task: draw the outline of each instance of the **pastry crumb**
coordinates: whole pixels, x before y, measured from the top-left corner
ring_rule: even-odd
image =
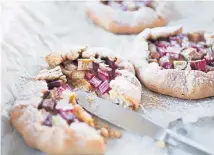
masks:
[[[100,132],[101,136],[105,137],[103,138],[108,138],[109,137],[109,133],[107,129],[105,128],[101,128]]]
[[[158,147],[162,148],[166,148],[167,146],[167,144],[163,141],[157,141],[156,143]]]
[[[121,136],[121,132],[117,130],[113,132],[115,133],[114,134],[115,138],[120,138]]]
[[[95,96],[89,96],[88,95],[87,100],[90,104],[95,101]]]

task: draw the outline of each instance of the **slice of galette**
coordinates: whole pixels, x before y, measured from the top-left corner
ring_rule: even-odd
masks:
[[[87,2],[86,12],[87,12],[88,17],[92,19],[93,21],[94,22],[110,32],[121,34],[125,34],[138,33],[142,31],[143,29],[148,28],[156,27],[165,25],[166,22],[165,22],[164,18],[160,16],[157,12],[157,11],[160,7],[160,2],[153,1],[147,0],[140,0],[142,1],[136,0],[127,1],[121,0],[114,0],[110,1],[102,0],[98,1],[98,0],[94,2]]]
[[[182,27],[158,27],[160,28],[147,29],[140,33],[137,37],[134,43],[134,50],[137,57],[133,57],[132,60],[135,65],[137,72],[138,77],[144,85],[150,89],[159,93],[167,95],[184,99],[199,99],[214,96],[214,34],[206,32],[196,32],[182,33]]]
[[[135,76],[135,71],[134,66],[130,63],[114,55],[113,52],[109,49],[98,47],[92,48],[82,48],[74,49],[70,51],[62,53],[52,53],[46,57],[46,61],[52,69],[45,71],[50,73],[57,68],[62,70],[63,75],[60,76],[62,80],[64,74],[67,77],[68,83],[72,85],[73,88],[83,89],[86,91],[90,91],[96,93],[97,96],[110,100],[115,103],[123,106],[128,107],[134,110],[138,108],[140,104],[141,98],[141,84]],[[49,87],[60,87],[61,80],[57,81],[52,79],[48,81]],[[38,74],[37,79],[47,80],[47,78],[52,76],[44,76],[43,71]]]
[[[63,81],[60,87],[54,87],[55,84],[49,82],[47,88],[47,81],[42,80],[37,82],[37,80],[29,82],[18,97],[13,108],[11,112],[11,120],[12,124],[17,131],[22,135],[25,141],[30,147],[38,149],[43,152],[48,154],[55,155],[63,155],[86,154],[103,154],[105,150],[105,145],[103,137],[99,133],[98,131],[94,129],[94,121],[89,113],[86,112],[82,107],[78,105],[76,100],[76,96],[71,87]],[[52,80],[60,80],[60,76],[56,74],[51,73]]]

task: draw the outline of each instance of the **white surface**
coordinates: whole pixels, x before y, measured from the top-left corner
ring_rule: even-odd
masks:
[[[21,90],[21,84],[25,82],[25,78],[20,77],[32,77],[44,64],[43,57],[52,51],[69,49],[73,45],[78,44],[94,46],[105,46],[111,48],[116,52],[124,56],[128,56],[131,51],[130,45],[134,36],[115,35],[105,31],[88,20],[84,12],[83,2],[5,2],[2,6],[2,30],[3,34],[2,53],[2,130],[2,155],[41,155],[42,153],[37,150],[32,149],[26,146],[21,136],[14,131],[9,122],[9,118],[7,108],[11,106],[19,90]],[[143,100],[145,104],[145,114],[159,124],[165,127],[168,122],[182,116],[188,120],[197,118],[199,116],[210,115],[214,115],[214,99],[187,102],[155,94],[145,90],[143,94]],[[183,24],[186,31],[191,30],[203,30],[214,31],[214,13],[213,15],[214,2],[196,2],[169,2],[168,8],[163,10],[163,14],[167,16],[171,20],[169,25]],[[121,140],[113,140],[108,143],[108,150],[106,154],[136,155],[144,153],[148,155],[157,154],[157,148],[155,148],[151,139],[139,137],[126,132]],[[161,104],[157,105],[151,105],[156,101]],[[209,142],[213,143],[213,139]]]

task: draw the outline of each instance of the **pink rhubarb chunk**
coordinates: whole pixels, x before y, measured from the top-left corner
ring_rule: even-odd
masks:
[[[73,122],[75,118],[75,116],[73,112],[73,110],[58,110],[58,112],[62,118],[64,118],[69,124]]]
[[[53,115],[49,114],[44,121],[43,124],[47,126],[52,126],[52,116]]]
[[[98,89],[101,93],[102,94],[104,94],[111,90],[111,89],[107,80],[105,81],[100,85]]]
[[[204,59],[202,60],[200,60],[191,62],[191,64],[190,65],[193,70],[199,70],[205,72],[207,71],[206,66],[206,60]]]
[[[66,84],[62,86],[57,89],[57,93],[59,97],[61,96],[63,91],[68,90],[72,91],[72,87],[67,84]]]
[[[97,78],[95,76],[88,81],[88,82],[94,86],[95,88],[99,87],[102,82],[102,81]]]
[[[87,80],[91,80],[94,76],[92,73],[88,72],[86,72],[85,77]]]
[[[97,75],[99,79],[103,81],[110,80],[110,77],[107,71],[104,71],[100,69],[98,69]]]

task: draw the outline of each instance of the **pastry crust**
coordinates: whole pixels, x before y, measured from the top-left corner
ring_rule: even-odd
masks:
[[[166,22],[163,17],[159,16],[156,11],[148,7],[143,7],[136,11],[131,12],[127,11],[123,11],[117,10],[109,6],[104,5],[98,1],[94,2],[88,2],[86,6],[86,12],[89,18],[91,18],[93,21],[95,23],[107,30],[114,33],[121,34],[129,34],[138,33],[145,29],[146,28],[150,28],[162,26],[166,24]]]
[[[156,92],[167,95],[184,99],[200,99],[208,97],[214,96],[214,70],[206,73],[201,71],[195,70],[186,70],[166,69],[162,69],[158,64],[154,62],[152,63],[148,63],[147,59],[149,55],[148,44],[147,39],[156,39],[160,37],[166,37],[178,34],[182,32],[182,26],[177,27],[165,27],[149,29],[145,30],[137,36],[134,42],[134,50],[137,56],[137,59],[133,57],[131,61],[135,64],[135,67],[138,77],[143,84],[150,89]],[[205,35],[205,39],[209,38],[210,40],[210,35]]]
[[[99,57],[106,57],[111,60],[114,60],[120,70],[124,70],[124,72],[120,72],[121,76],[118,76],[121,78],[116,78],[110,82],[110,86],[112,86],[112,90],[110,91],[113,95],[110,95],[110,99],[114,99],[112,100],[117,103],[120,101],[117,100],[121,100],[120,102],[126,100],[126,101],[133,109],[137,109],[139,107],[141,100],[141,94],[142,88],[139,81],[138,80],[135,75],[135,73],[134,66],[130,63],[129,62],[122,59],[111,50],[107,48],[101,47],[97,47],[85,48],[83,47],[81,52],[79,52],[79,55],[83,58],[94,58],[98,56]],[[53,63],[52,59],[56,59],[59,60],[61,57],[62,53],[58,53],[58,56],[57,58],[56,56],[57,54],[53,53],[52,53],[47,56],[46,57],[46,61],[49,65],[50,66],[55,67],[56,63],[55,62]],[[69,77],[71,75],[71,71],[66,71],[64,68],[62,69],[64,74]],[[65,51],[64,55],[72,55],[70,54],[77,51],[69,51],[66,53]],[[56,65],[58,65],[69,59],[65,59],[57,62],[61,62]],[[126,85],[125,85],[121,83],[121,79],[126,81]],[[118,95],[122,98],[120,99],[114,97],[119,96],[115,94],[124,94],[122,95]],[[137,81],[136,84],[133,83],[133,81]],[[123,75],[124,73],[126,76],[125,78]],[[133,88],[135,91],[135,93],[133,93]],[[115,83],[120,83],[119,85]]]
[[[44,90],[47,90],[47,86],[44,81],[34,81],[29,83],[25,90],[22,91],[31,93],[22,93],[15,103],[15,105],[11,112],[11,121],[16,130],[24,137],[26,143],[30,146],[38,149],[48,154],[55,155],[63,155],[86,154],[100,154],[104,153],[105,147],[104,141],[103,139],[96,130],[89,126],[85,123],[73,123],[69,126],[56,126],[50,127],[42,125],[43,122],[47,116],[47,112],[43,110],[39,110],[37,108],[41,101]]]

